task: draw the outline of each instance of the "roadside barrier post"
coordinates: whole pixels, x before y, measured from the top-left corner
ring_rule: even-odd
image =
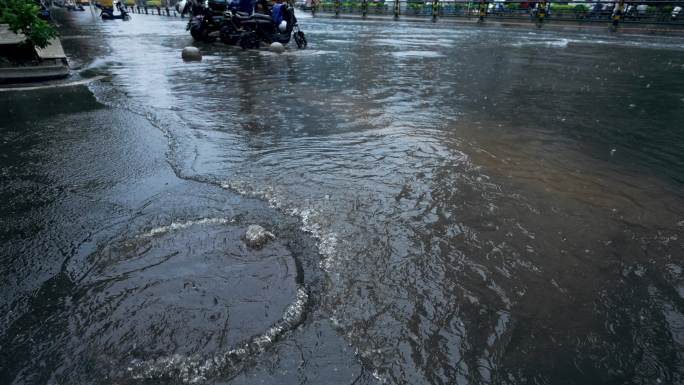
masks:
[[[537,24],[540,28],[542,24],[543,24],[545,16],[547,4],[545,0],[543,0],[537,4]]]
[[[624,12],[624,0],[620,0],[615,7],[612,17],[612,24],[614,28],[617,28],[620,22]]]

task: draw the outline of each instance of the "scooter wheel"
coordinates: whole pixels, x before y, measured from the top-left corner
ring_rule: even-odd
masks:
[[[201,30],[201,40],[207,43],[213,43],[216,39],[216,37],[214,36],[210,36],[210,31],[207,29],[205,28]]]
[[[307,41],[303,32],[301,31],[297,31],[294,35],[294,39],[296,44],[299,49],[303,49],[307,47]]]
[[[222,33],[221,37],[221,40],[224,44],[229,45],[236,45],[238,41],[238,38],[233,37],[229,35],[224,35]]]
[[[220,38],[223,43],[227,45],[233,45],[237,44],[239,37],[238,37],[233,34],[230,33],[232,32],[228,29],[223,29],[220,34]]]
[[[250,33],[245,33],[240,36],[239,39],[238,43],[242,49],[247,50],[245,49],[259,48],[259,43],[257,39],[255,34],[252,32],[248,32]]]
[[[250,48],[248,44],[244,39],[240,39],[239,42],[240,47],[244,50],[248,49]]]

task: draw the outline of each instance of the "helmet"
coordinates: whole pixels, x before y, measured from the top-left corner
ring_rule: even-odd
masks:
[[[281,32],[285,32],[287,28],[287,23],[284,19],[279,25],[278,27]]]

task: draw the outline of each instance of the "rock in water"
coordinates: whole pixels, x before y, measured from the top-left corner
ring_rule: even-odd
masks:
[[[279,53],[283,53],[285,50],[285,48],[281,43],[277,42],[272,42],[269,48],[271,52]]]
[[[189,46],[182,49],[182,56],[183,60],[189,61],[192,60],[201,60],[202,56],[200,51],[197,47]]]
[[[275,238],[274,234],[267,231],[262,227],[258,225],[250,225],[247,230],[245,234],[245,241],[248,246],[254,248],[259,248],[266,244],[269,240]]]

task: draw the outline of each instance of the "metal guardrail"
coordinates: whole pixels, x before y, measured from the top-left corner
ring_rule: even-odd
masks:
[[[177,2],[176,0],[124,0],[123,2],[126,9],[132,13],[175,17],[182,16],[176,10],[174,6]]]
[[[643,2],[618,0],[610,1],[525,1],[521,0],[503,1],[482,0],[478,1],[462,0],[335,0],[309,0],[309,4],[300,4],[299,8],[315,13],[319,12],[332,13],[336,15],[347,14],[393,16],[397,18],[404,16],[431,17],[435,20],[439,18],[468,18],[483,21],[487,19],[510,20],[525,20],[541,23],[548,21],[569,21],[581,23],[609,23],[615,26],[621,23],[642,24],[657,24],[684,27],[684,1],[653,1]]]
[[[314,13],[320,12],[329,13],[336,15],[353,14],[364,16],[378,15],[399,18],[403,16],[437,18],[461,18],[482,21],[489,19],[505,21],[512,20],[533,22],[539,25],[545,22],[603,23],[616,27],[620,24],[649,25],[658,25],[684,29],[684,1],[664,1],[660,0],[644,2],[619,0],[609,1],[535,1],[513,0],[500,1],[480,0],[307,0],[307,3],[295,3],[296,8]],[[125,0],[126,6],[132,13],[145,14],[154,14],[162,16],[180,16],[173,6],[178,0]]]

